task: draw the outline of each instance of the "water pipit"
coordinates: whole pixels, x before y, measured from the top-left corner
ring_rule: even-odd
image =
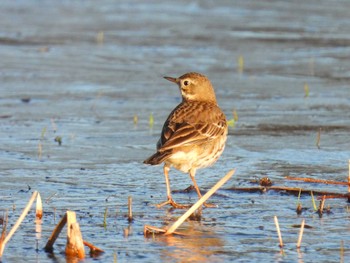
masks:
[[[227,124],[226,117],[217,104],[215,93],[212,85],[208,78],[201,74],[192,72],[185,74],[178,78],[168,77],[164,78],[178,85],[182,96],[182,101],[170,114],[164,124],[162,129],[161,136],[157,144],[157,152],[143,162],[146,164],[156,165],[164,162],[164,171],[167,193],[167,201],[157,205],[160,207],[169,204],[176,208],[186,208],[186,205],[177,204],[172,198],[170,189],[169,174],[170,167],[173,167],[185,173],[189,173],[199,198],[202,196],[195,179],[196,171],[198,169],[207,167],[215,163],[224,150],[227,134]],[[206,206],[213,206],[209,204],[203,204]]]

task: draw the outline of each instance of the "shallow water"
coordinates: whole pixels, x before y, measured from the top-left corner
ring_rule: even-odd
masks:
[[[346,181],[350,154],[349,37],[350,25],[348,1],[310,1],[303,3],[264,1],[202,1],[197,3],[152,1],[145,3],[134,1],[76,1],[38,1],[7,1],[0,3],[0,92],[0,206],[3,211],[9,209],[9,223],[13,224],[35,189],[41,193],[44,203],[44,215],[41,235],[36,234],[32,211],[6,247],[2,262],[66,262],[64,255],[65,233],[56,241],[54,255],[47,254],[42,249],[59,219],[67,209],[76,211],[84,239],[105,250],[104,254],[95,259],[88,257],[86,262],[140,261],[147,262],[179,262],[190,261],[225,262],[229,261],[244,262],[311,262],[346,262],[350,256],[349,219],[349,204],[343,199],[326,200],[326,207],[331,206],[331,212],[320,217],[313,211],[310,195],[302,195],[301,202],[305,209],[300,217],[295,212],[297,197],[283,192],[250,193],[234,191],[229,188],[257,186],[252,181],[267,176],[277,185],[346,193],[346,187],[286,181],[286,175]],[[206,191],[229,170],[236,167],[236,174],[210,201],[220,206],[216,209],[205,209],[201,222],[187,221],[179,230],[191,233],[190,237],[145,238],[142,231],[145,224],[161,227],[172,223],[183,211],[154,208],[154,204],[164,201],[166,196],[162,168],[145,166],[141,162],[153,152],[163,121],[180,100],[177,88],[161,78],[165,75],[178,76],[189,71],[197,71],[208,75],[214,85],[219,103],[230,120],[235,109],[239,118],[234,128],[230,128],[226,150],[215,166],[197,172],[198,184]],[[191,182],[187,175],[171,170],[172,190],[184,190]],[[302,246],[298,252],[295,247],[299,230],[291,225],[300,224],[303,218],[313,228],[305,230]],[[278,216],[286,246],[281,254],[273,220],[274,215]],[[181,203],[190,203],[196,200],[195,193],[176,193],[173,198]],[[134,223],[129,224],[126,217],[127,196],[133,196]],[[239,56],[244,57],[244,71],[240,72],[237,65]],[[149,127],[149,115],[154,115],[154,127]],[[316,144],[319,128],[321,132],[319,150]],[[62,137],[62,146],[53,140],[56,136]],[[103,227],[103,219],[107,208],[107,226]],[[309,95],[305,97],[304,84],[309,86]],[[130,235],[125,238],[123,229],[129,229]],[[133,123],[134,115],[138,115],[138,124]],[[39,157],[39,143],[42,151]],[[340,252],[343,245],[344,255]]]

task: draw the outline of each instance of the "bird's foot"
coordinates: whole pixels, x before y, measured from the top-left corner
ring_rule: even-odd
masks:
[[[155,206],[158,208],[160,208],[164,206],[169,204],[170,205],[174,208],[181,209],[185,209],[191,207],[191,205],[184,205],[176,203],[172,198],[168,198],[168,200],[157,205]]]

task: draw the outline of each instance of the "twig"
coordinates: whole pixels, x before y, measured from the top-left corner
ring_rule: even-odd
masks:
[[[279,245],[281,249],[284,245],[283,244],[283,242],[281,234],[279,225],[277,216],[274,216],[274,220],[276,227],[277,232],[279,240]]]
[[[301,247],[301,243],[304,229],[305,221],[305,219],[303,219],[301,225],[300,229],[299,236],[297,244],[297,248],[300,248]]]
[[[228,181],[230,177],[234,174],[235,170],[231,170],[220,180],[201,198],[184,214],[165,232],[165,235],[169,235],[173,233],[192,213],[200,207],[201,207],[204,202],[213,194],[224,184]]]
[[[226,190],[238,191],[247,192],[263,192],[263,193],[270,190],[275,191],[284,191],[289,192],[296,195],[299,195],[300,190],[302,195],[303,194],[307,193],[311,194],[311,192],[318,195],[341,195],[345,198],[349,196],[350,198],[350,193],[342,194],[337,193],[318,190],[315,190],[303,189],[299,187],[295,187],[275,186],[265,187],[261,186],[258,186],[254,187],[234,187],[226,188]]]
[[[294,177],[286,176],[288,177],[284,177],[288,180],[292,180],[308,182],[315,183],[331,184],[336,185],[349,185],[349,182],[345,182],[335,181],[319,179],[307,178]]]

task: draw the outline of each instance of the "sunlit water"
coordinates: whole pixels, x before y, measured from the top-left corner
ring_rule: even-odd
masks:
[[[45,253],[43,248],[54,227],[67,209],[76,211],[84,239],[105,250],[97,259],[87,258],[86,262],[136,262],[183,262],[187,261],[214,262],[331,262],[348,261],[350,248],[348,203],[342,199],[326,200],[332,212],[321,217],[313,211],[311,196],[303,195],[300,200],[305,209],[301,215],[296,214],[297,197],[283,192],[252,193],[229,190],[233,187],[255,187],[252,181],[267,176],[277,185],[346,193],[347,187],[286,181],[286,175],[346,181],[350,154],[349,37],[350,25],[348,1],[310,1],[303,3],[260,1],[203,1],[196,3],[178,2],[98,1],[56,1],[3,1],[0,5],[0,66],[0,201],[1,210],[9,212],[9,229],[14,223],[34,190],[40,191],[44,205],[44,215],[41,234],[35,233],[34,216],[32,210],[5,248],[3,262],[66,262],[63,252],[66,240],[65,229],[55,244],[54,255]],[[142,165],[142,160],[152,154],[164,120],[180,100],[177,88],[161,78],[165,75],[178,76],[190,70],[207,74],[215,86],[218,102],[230,120],[235,109],[239,121],[230,129],[226,150],[215,166],[197,172],[198,184],[206,191],[230,169],[236,168],[236,175],[209,201],[218,205],[218,209],[205,209],[201,221],[186,222],[179,230],[188,233],[188,237],[143,237],[143,225],[167,226],[184,212],[180,210],[157,209],[154,205],[165,200],[166,194],[162,168]],[[191,182],[188,176],[171,169],[172,190],[186,189]],[[299,228],[292,228],[303,220],[313,228],[305,229],[301,250],[296,249]],[[278,216],[285,245],[284,251],[279,250],[273,215]],[[180,203],[194,203],[197,197],[195,193],[176,193],[173,198]],[[134,221],[130,225],[126,219],[128,195],[133,197]],[[243,73],[238,68],[239,56],[244,60]],[[62,138],[62,146],[54,141],[57,135]],[[150,113],[154,118],[153,128],[149,124]],[[320,127],[319,148],[315,145]],[[139,119],[136,125],[133,120],[136,114]],[[108,217],[104,226],[104,214]]]

